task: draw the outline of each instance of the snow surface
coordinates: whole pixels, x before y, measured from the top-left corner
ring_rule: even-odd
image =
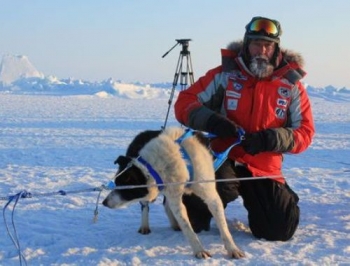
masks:
[[[13,235],[12,213],[22,253],[29,265],[213,265],[350,265],[350,103],[350,92],[347,88],[339,89],[329,87],[320,89],[308,87],[313,109],[316,126],[316,135],[310,149],[299,155],[285,155],[284,173],[290,185],[300,196],[301,219],[299,229],[289,242],[271,242],[255,239],[251,234],[247,225],[247,214],[240,199],[227,205],[226,214],[230,230],[238,246],[246,252],[246,258],[239,260],[231,260],[227,256],[214,221],[210,232],[201,232],[198,237],[213,257],[204,261],[194,258],[190,246],[182,233],[171,231],[163,208],[161,195],[151,207],[150,214],[151,235],[140,235],[137,231],[140,224],[140,206],[136,204],[117,210],[108,209],[99,204],[98,222],[93,223],[98,192],[88,190],[98,187],[112,179],[116,169],[113,163],[117,156],[125,153],[126,147],[137,133],[146,129],[159,129],[163,126],[168,106],[171,84],[126,84],[121,81],[108,80],[98,83],[93,83],[71,79],[61,80],[54,77],[19,77],[12,82],[0,86],[0,201],[4,214],[0,221],[0,265],[19,265],[18,253],[7,232],[6,224]],[[4,210],[8,197],[25,190],[32,193],[32,198],[20,199],[13,214],[13,202]],[[178,125],[171,109],[167,126]],[[103,190],[99,203],[109,192]],[[58,191],[66,191],[68,195],[60,195]]]

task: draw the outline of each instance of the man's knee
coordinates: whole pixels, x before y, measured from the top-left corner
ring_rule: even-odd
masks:
[[[232,166],[232,161],[228,160],[217,170],[216,175],[216,180],[218,180],[217,184],[216,185],[217,191],[225,207],[229,202],[233,201],[238,198],[239,194],[239,184],[238,179],[237,177],[237,181],[224,181],[229,179],[231,180],[236,178],[236,174]]]
[[[244,204],[248,212],[248,216],[250,228],[254,236],[258,238],[263,238],[272,241],[287,241],[294,235],[299,223],[300,211],[297,204],[299,199],[296,193],[293,192],[287,184],[281,184],[275,181],[269,180],[262,180],[241,184],[240,190],[244,201]]]
[[[249,224],[253,235],[257,238],[261,238],[265,239],[269,241],[286,241],[290,240],[293,236],[298,226],[300,214],[299,208],[296,204],[288,213],[280,214],[276,214],[272,213],[270,214],[266,214],[270,217],[266,217],[266,221],[264,222],[265,219],[258,218],[254,219],[249,219]]]

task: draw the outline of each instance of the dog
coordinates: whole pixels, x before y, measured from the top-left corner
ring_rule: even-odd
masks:
[[[182,201],[182,194],[193,193],[202,199],[207,205],[215,220],[219,230],[229,257],[238,259],[244,257],[244,252],[237,247],[229,231],[222,202],[216,190],[215,182],[215,172],[212,161],[212,156],[206,146],[200,143],[196,137],[192,136],[185,138],[179,143],[179,138],[183,136],[185,132],[181,127],[172,127],[166,129],[156,137],[151,140],[140,150],[138,158],[118,157],[118,163],[123,165],[127,164],[125,170],[116,177],[115,182],[117,186],[124,185],[134,185],[139,187],[128,189],[115,189],[109,193],[107,197],[103,200],[103,205],[110,208],[117,208],[138,201],[146,201],[151,202],[155,200],[161,191],[166,198],[166,203],[181,230],[188,240],[196,257],[199,258],[206,258],[211,257],[210,253],[204,249],[198,237],[194,231],[189,220],[186,209]],[[186,162],[183,158],[183,153],[187,154],[191,162],[193,175],[193,181],[189,187],[184,186],[191,176]]]
[[[195,232],[199,234],[202,230],[209,231],[210,229],[210,223],[212,216],[202,199],[194,194],[184,194],[182,198],[186,208],[191,225]],[[141,149],[152,139],[158,136],[163,131],[159,130],[146,130],[137,134],[128,146],[125,156],[119,156],[113,163],[120,165],[116,174],[117,175],[127,167],[127,162],[122,158],[126,156],[134,158],[138,157]],[[141,224],[138,230],[139,234],[147,234],[151,233],[149,222],[149,202],[145,201],[140,201],[141,209]],[[176,221],[166,203],[166,199],[164,196],[163,204],[171,226],[175,231],[179,231],[180,229]],[[199,132],[194,133],[200,142],[207,147],[209,147],[210,143],[209,139]]]

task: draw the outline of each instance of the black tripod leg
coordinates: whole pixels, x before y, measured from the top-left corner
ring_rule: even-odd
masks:
[[[191,86],[194,82],[193,71],[191,58],[190,53],[187,49],[186,51],[181,51],[180,54],[178,61],[174,78],[173,85],[168,103],[168,108],[164,124],[162,128],[164,130],[166,127],[167,122],[174,95],[176,87],[178,83],[178,80],[181,74],[181,81],[180,83],[181,87],[181,91],[186,89],[188,84],[188,78],[189,76]],[[186,57],[186,72],[182,71],[183,65],[183,58]]]
[[[180,54],[177,65],[174,77],[172,89],[170,95],[170,97],[168,101],[168,108],[164,124],[162,128],[164,130],[166,127],[167,122],[170,110],[174,96],[175,90],[178,83],[178,78],[179,80],[180,73],[182,73],[183,57],[182,53],[180,53]]]

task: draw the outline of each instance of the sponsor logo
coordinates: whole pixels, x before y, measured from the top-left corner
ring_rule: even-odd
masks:
[[[278,89],[278,93],[281,97],[285,98],[289,98],[291,97],[291,93],[290,89],[282,87],[279,87]]]
[[[226,91],[226,96],[231,97],[237,98],[241,98],[241,93],[240,93],[233,91]]]
[[[233,89],[237,91],[241,90],[243,86],[242,85],[242,84],[235,82],[233,82]]]
[[[281,98],[277,99],[277,105],[285,107],[287,106],[288,102],[286,99],[282,99]]]
[[[240,71],[233,71],[233,72],[229,74],[229,79],[234,80],[238,80],[236,79],[243,80],[247,80],[248,78],[248,77],[243,75]]]
[[[228,99],[227,102],[227,109],[230,110],[237,110],[238,102],[238,100],[236,99]]]
[[[281,108],[278,108],[278,106],[275,110],[275,114],[277,118],[282,119],[284,119],[286,116],[286,110]]]

